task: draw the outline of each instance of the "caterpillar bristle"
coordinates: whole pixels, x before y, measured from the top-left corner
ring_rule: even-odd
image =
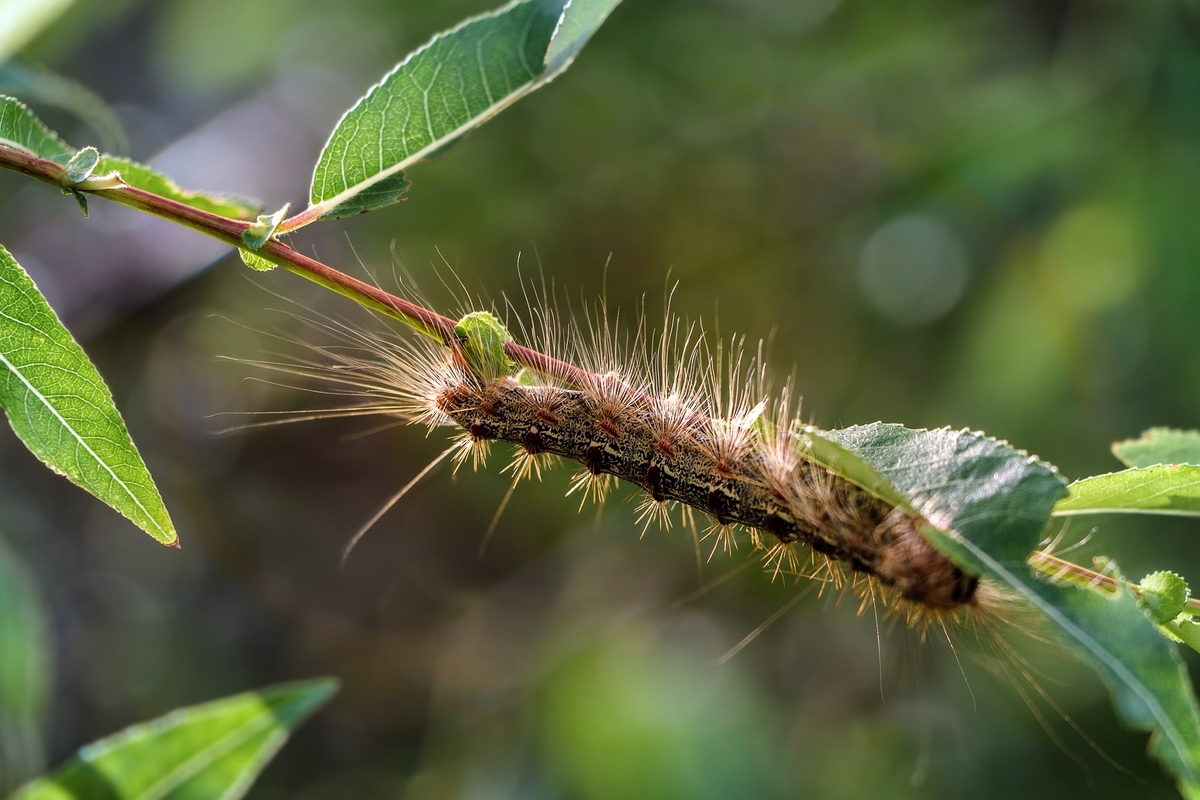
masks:
[[[710,524],[701,537],[701,542],[712,537],[714,541],[707,560],[711,561],[719,548],[727,556],[731,555],[738,549],[737,534],[736,526],[721,523],[714,520]]]
[[[641,525],[641,536],[644,537],[653,523],[659,531],[664,532],[670,531],[672,527],[672,511],[671,504],[662,500],[657,500],[649,495],[642,495],[635,509],[635,522]]]

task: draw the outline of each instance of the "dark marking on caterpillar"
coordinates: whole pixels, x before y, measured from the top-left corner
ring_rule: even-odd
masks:
[[[656,502],[663,502],[669,498],[663,491],[663,475],[662,470],[657,464],[651,464],[646,468],[644,481],[639,484],[647,491]],[[611,474],[617,474],[621,477],[617,472],[611,472]]]
[[[714,517],[719,524],[724,525],[729,524],[730,520],[728,516],[725,512],[725,499],[724,494],[720,488],[715,487],[711,487],[708,491],[705,503],[705,510]]]
[[[595,442],[590,442],[585,453],[582,462],[591,475],[599,475],[604,473],[604,448],[599,444]]]
[[[530,426],[523,436],[519,441],[528,455],[536,455],[542,453],[545,449],[542,434],[536,426]],[[497,438],[503,438],[502,436]]]

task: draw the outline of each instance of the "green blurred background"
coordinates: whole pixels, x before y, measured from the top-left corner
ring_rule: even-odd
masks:
[[[1033,653],[1038,689],[995,672],[968,642],[957,649],[855,613],[858,604],[808,596],[722,667],[714,662],[804,588],[749,570],[692,600],[696,588],[745,562],[746,552],[698,567],[686,532],[641,534],[621,491],[600,515],[564,497],[569,468],[518,490],[483,558],[479,544],[508,484],[498,470],[435,474],[395,507],[340,568],[339,549],[367,517],[443,447],[441,435],[354,419],[235,430],[248,412],[306,408],[325,399],[263,382],[245,359],[304,356],[297,310],[377,325],[347,302],[282,272],[256,276],[201,236],[96,200],[90,221],[54,189],[0,173],[0,239],[27,268],[105,374],[181,531],[182,551],[165,549],[37,463],[7,432],[0,444],[0,756],[8,785],[98,737],[171,708],[290,678],[337,673],[345,691],[285,749],[250,796],[272,798],[1171,797],[1174,789],[1143,753],[1146,737],[1121,730],[1097,681],[1055,653]],[[546,280],[575,305],[603,291],[628,320],[642,301],[657,316],[665,288],[678,281],[673,310],[728,334],[767,339],[775,376],[795,375],[807,417],[826,428],[878,420],[982,429],[1057,464],[1069,478],[1114,470],[1109,444],[1153,425],[1200,427],[1200,2],[865,0],[627,0],[562,78],[497,117],[440,161],[417,167],[404,205],[298,233],[296,247],[389,287],[405,269],[439,309],[455,310],[454,275],[475,297],[524,304],[521,282]],[[131,152],[191,187],[256,195],[270,208],[305,201],[311,166],[339,115],[409,49],[489,4],[475,0],[422,3],[375,0],[113,0],[77,3],[20,54],[98,91],[127,126]],[[1112,554],[1131,575],[1168,567],[1200,581],[1195,524],[1111,517],[1072,526],[1066,539],[1092,538],[1076,555]],[[96,141],[72,116],[34,105],[72,143]]]

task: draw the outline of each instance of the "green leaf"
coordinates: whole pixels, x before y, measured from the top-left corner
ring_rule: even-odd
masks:
[[[0,401],[15,432],[28,448],[49,467],[101,499],[163,544],[177,544],[177,535],[160,496],[100,375],[40,294],[30,278],[5,249],[0,246]]]
[[[1163,465],[1143,468],[1136,468],[1079,480],[1069,486],[1070,496],[1058,503],[1054,510],[1055,516],[1104,513],[1135,513],[1191,516],[1200,514],[1200,467],[1184,465]]]
[[[879,423],[820,434],[866,462],[857,471],[870,471],[884,479],[931,523],[924,528],[927,537],[964,569],[995,581],[1042,613],[1054,631],[1097,672],[1112,692],[1117,713],[1130,724],[1152,732],[1150,750],[1186,788],[1200,779],[1200,713],[1187,673],[1174,648],[1165,640],[1127,592],[1107,595],[1075,586],[1051,583],[1035,574],[1026,561],[1040,541],[1054,504],[1066,491],[1054,469],[984,435],[962,431],[916,431]]]
[[[95,169],[97,175],[117,173],[125,184],[171,199],[197,209],[229,218],[246,221],[255,219],[262,207],[256,200],[227,195],[192,191],[179,187],[173,180],[149,167],[126,158],[104,155]]]
[[[52,668],[48,626],[34,580],[20,560],[0,539],[0,796],[7,796],[19,783],[39,773],[43,767],[42,732],[49,696]]]
[[[842,432],[824,431],[809,425],[800,441],[801,452],[806,458],[821,464],[878,497],[913,514],[917,513],[909,499],[905,497],[869,464],[849,448],[840,444],[837,438]],[[855,429],[844,429],[849,432]]]
[[[100,153],[93,147],[85,147],[74,154],[66,164],[62,179],[63,186],[72,186],[80,183],[91,176],[100,159]]]
[[[297,224],[354,215],[397,202],[409,185],[403,173],[409,166],[444,152],[453,143],[521,97],[547,83],[562,72],[620,0],[518,0],[494,11],[468,20],[436,36],[391,71],[343,116],[324,148],[313,175],[309,209],[297,217]]]
[[[62,140],[39,120],[28,107],[15,98],[0,95],[0,146],[10,147],[65,166],[76,151]]]
[[[1146,430],[1140,438],[1114,443],[1112,447],[1113,454],[1129,467],[1145,467],[1169,464],[1185,464],[1200,466],[1200,431],[1174,429],[1159,427]]]
[[[34,103],[58,108],[74,115],[88,124],[98,137],[101,151],[123,154],[129,151],[129,140],[120,119],[102,98],[81,84],[39,67],[14,61],[0,64],[0,94],[19,97]]]
[[[1022,563],[1038,545],[1055,501],[1066,493],[1064,482],[1054,468],[1004,443],[976,432],[948,430],[919,431],[892,424],[876,423],[819,433],[844,448],[843,452],[866,463],[859,470],[871,469],[939,532],[972,541],[990,551],[1017,552]],[[869,491],[879,493],[869,485],[862,486]]]
[[[1195,651],[1200,652],[1200,625],[1190,616],[1182,613],[1172,624],[1162,626],[1167,629],[1168,633]]]
[[[568,67],[578,53],[618,4],[621,0],[568,0],[543,60],[546,72],[555,75]]]
[[[287,204],[271,215],[260,215],[255,222],[242,232],[242,240],[248,250],[256,250],[261,248],[274,233],[287,212],[291,204]]]
[[[200,210],[239,220],[250,220],[255,218],[261,208],[256,202],[241,198],[190,191],[181,188],[170,179],[146,166],[125,158],[103,154],[92,170],[93,177],[79,183],[78,188],[82,190],[114,188],[124,184],[160,195]],[[51,131],[21,102],[11,97],[0,96],[0,146],[8,146],[57,163],[65,167],[78,152]]]
[[[299,724],[337,692],[338,680],[326,678],[280,685],[178,710],[148,723],[139,724],[81,749],[78,755],[53,774],[25,786],[12,800],[90,800],[94,798],[121,798],[125,800],[212,798],[234,800],[243,796],[259,773]]]
[[[276,268],[276,264],[250,250],[243,248],[239,248],[238,251],[243,263],[247,266],[258,271],[269,271]]]

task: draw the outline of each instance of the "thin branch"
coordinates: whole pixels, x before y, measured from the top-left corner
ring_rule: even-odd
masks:
[[[1056,557],[1044,551],[1035,551],[1027,561],[1036,570],[1053,578],[1086,588],[1097,589],[1113,594],[1123,588],[1135,597],[1142,597],[1143,590],[1137,585]],[[1195,612],[1200,612],[1200,599],[1190,597],[1186,604],[1187,608]]]
[[[332,290],[362,305],[399,321],[451,347],[459,347],[454,320],[345,274],[321,262],[300,253],[276,239],[270,239],[255,253],[286,269]],[[71,187],[154,215],[185,226],[238,248],[245,247],[242,236],[252,223],[231,219],[128,185],[114,186],[100,178],[90,178]],[[576,387],[588,387],[613,378],[593,374],[576,366],[514,342],[505,342],[504,348],[509,357],[526,368]],[[1028,561],[1034,569],[1058,579],[1089,588],[1115,592],[1123,583],[1115,578],[1060,559],[1043,551],[1035,551]],[[0,146],[0,167],[25,174],[61,189],[64,166],[17,149]],[[1187,607],[1200,613],[1200,599],[1189,599]],[[1142,595],[1137,585],[1124,583],[1124,587],[1136,596]]]

